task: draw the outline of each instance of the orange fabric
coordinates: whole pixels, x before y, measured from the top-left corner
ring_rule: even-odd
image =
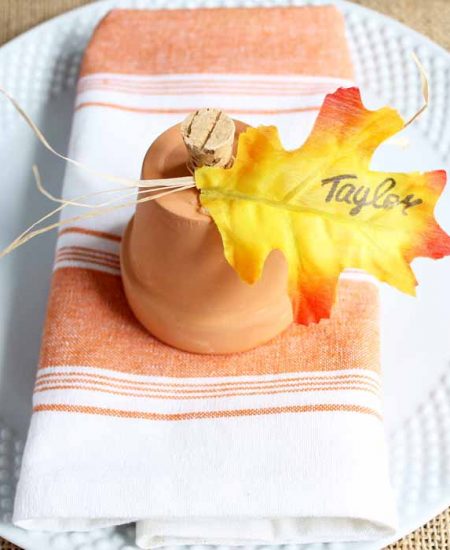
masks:
[[[182,413],[160,413],[133,411],[86,406],[55,404],[46,404],[44,405],[38,405],[33,408],[33,412],[51,411],[89,414],[105,416],[111,416],[123,418],[135,418],[158,421],[174,421],[198,419],[227,418],[233,417],[263,415],[268,414],[326,412],[346,412],[367,414],[372,415],[381,420],[380,414],[376,411],[368,407],[348,404],[325,404],[276,407],[264,409],[245,409],[229,410],[197,411]]]
[[[338,301],[331,319],[308,327],[295,325],[274,340],[251,351],[232,355],[201,356],[176,350],[156,340],[135,319],[127,304],[123,291],[120,277],[96,271],[78,268],[63,268],[56,271],[53,278],[42,350],[41,367],[65,365],[83,365],[138,374],[177,377],[196,377],[229,376],[342,370],[342,368],[378,370],[378,302],[377,290],[370,282],[342,280],[340,284]]]
[[[151,75],[175,73],[227,73],[324,75],[351,79],[353,75],[351,60],[346,44],[343,15],[333,6],[304,7],[178,10],[113,10],[99,25],[85,53],[81,71],[82,76],[94,73],[122,73],[140,75]]]

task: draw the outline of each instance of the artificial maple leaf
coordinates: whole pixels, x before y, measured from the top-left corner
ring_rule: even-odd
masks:
[[[409,264],[416,256],[439,258],[450,254],[450,238],[435,221],[433,213],[435,205],[445,185],[446,176],[443,170],[421,173],[385,173],[368,170],[371,157],[380,143],[403,128],[405,123],[396,111],[387,107],[372,112],[362,105],[359,89],[354,88],[340,89],[326,97],[310,136],[300,148],[290,151],[284,150],[275,126],[250,128],[240,135],[235,162],[231,168],[205,167],[196,170],[195,177],[202,205],[207,209],[217,225],[223,241],[225,257],[245,282],[253,283],[260,278],[266,257],[274,248],[282,251],[288,263],[288,290],[292,300],[296,322],[305,324],[329,317],[334,302],[339,275],[346,268],[362,269],[406,293],[415,294],[416,280]]]

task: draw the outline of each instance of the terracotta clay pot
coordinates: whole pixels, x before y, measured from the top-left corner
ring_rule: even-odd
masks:
[[[287,263],[279,251],[272,252],[268,258],[261,279],[253,285],[243,282],[225,259],[220,235],[212,219],[200,209],[197,190],[190,189],[137,205],[135,214],[129,223],[122,242],[121,263],[124,288],[130,306],[138,319],[150,333],[169,345],[191,352],[216,354],[238,352],[247,350],[267,341],[283,331],[292,321],[292,308],[287,293]],[[143,162],[142,179],[156,179],[190,175],[186,167],[188,155],[180,133],[179,124],[162,133],[150,147]],[[242,123],[236,122],[236,137],[247,127]]]

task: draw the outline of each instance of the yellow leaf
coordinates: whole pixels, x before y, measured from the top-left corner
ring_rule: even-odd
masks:
[[[292,299],[296,321],[305,324],[329,317],[335,298],[338,277],[345,268],[361,269],[405,292],[414,294],[416,281],[409,264],[417,256],[437,258],[450,254],[450,238],[439,226],[433,216],[434,207],[445,185],[446,176],[443,170],[424,173],[386,173],[369,171],[371,156],[380,143],[403,128],[404,123],[398,112],[388,107],[370,112],[363,106],[358,88],[340,89],[326,97],[312,132],[307,140],[300,148],[290,151],[284,150],[275,126],[252,128],[240,135],[236,159],[231,168],[203,167],[196,170],[195,177],[202,205],[208,210],[217,225],[223,241],[225,257],[245,282],[254,283],[260,276],[267,256],[274,249],[281,249],[288,262],[288,290]]]

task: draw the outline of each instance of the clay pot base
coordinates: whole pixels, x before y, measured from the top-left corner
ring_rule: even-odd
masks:
[[[121,245],[121,264],[124,289],[133,312],[146,329],[163,342],[189,352],[214,354],[233,353],[248,350],[273,338],[292,323],[292,307],[286,292],[287,284],[287,263],[279,251],[272,252],[266,262],[261,279],[253,285],[243,282],[225,260],[220,234],[211,218],[201,210],[196,189],[188,189],[149,202],[137,204],[135,215],[128,225]],[[151,179],[178,177],[190,175],[186,165],[188,155],[180,134],[179,124],[160,135],[149,149],[143,163],[142,178]],[[247,127],[242,123],[236,122],[236,137]]]

